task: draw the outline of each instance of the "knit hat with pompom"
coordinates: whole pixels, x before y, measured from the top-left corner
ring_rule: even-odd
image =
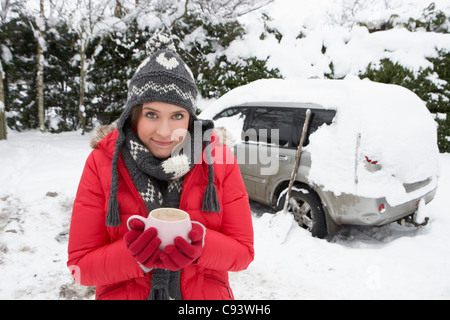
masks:
[[[175,46],[171,38],[165,34],[157,33],[150,38],[146,44],[146,49],[147,57],[141,64],[136,71],[129,84],[128,97],[126,109],[130,110],[135,106],[139,104],[156,101],[172,104],[182,107],[189,111],[191,115],[195,117],[196,105],[196,99],[198,94],[198,90],[191,71],[185,63],[177,53]]]
[[[161,102],[179,106],[187,110],[193,119],[197,121],[196,112],[196,102],[198,91],[192,72],[178,54],[172,39],[168,35],[161,33],[156,33],[146,42],[146,52],[147,56],[137,69],[129,83],[127,100],[125,108],[117,124],[119,135],[116,142],[112,165],[111,192],[108,205],[108,212],[105,223],[110,226],[116,226],[120,225],[118,201],[116,196],[118,188],[118,176],[117,167],[120,151],[125,141],[124,127],[134,107],[148,102]],[[205,193],[202,210],[212,212],[220,212],[220,207],[217,198],[216,191],[213,183],[214,179],[213,163],[209,163],[208,186]],[[210,137],[204,142],[208,149],[207,156],[211,160]],[[203,121],[202,127],[214,128],[213,121]]]

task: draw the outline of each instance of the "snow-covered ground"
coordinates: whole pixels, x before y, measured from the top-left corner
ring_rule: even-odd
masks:
[[[345,227],[329,242],[311,237],[308,232],[291,223],[291,218],[281,212],[275,214],[265,213],[260,217],[254,217],[255,241],[255,260],[247,270],[231,275],[232,284],[237,299],[450,299],[450,277],[448,273],[450,266],[450,242],[448,238],[450,223],[449,209],[450,179],[450,154],[440,154],[439,159],[441,174],[438,190],[435,199],[421,210],[420,215],[429,217],[430,221],[428,225],[419,229],[411,226],[401,226],[395,223],[381,227]]]
[[[316,239],[292,222],[291,218],[282,214],[265,213],[258,205],[253,216],[256,254],[254,262],[244,271],[230,274],[231,284],[237,299],[450,299],[450,242],[448,234],[450,229],[449,201],[450,187],[450,154],[440,154],[439,159],[441,175],[436,199],[422,209],[421,215],[430,217],[429,225],[418,230],[413,227],[394,224],[376,228],[360,227],[346,228],[330,241]],[[0,299],[93,299],[93,290],[74,283],[66,266],[67,256],[67,234],[70,222],[71,207],[84,163],[90,151],[89,143],[90,135],[82,136],[78,133],[43,134],[36,131],[17,133],[9,131],[8,141],[0,141]]]
[[[78,133],[58,134],[60,135],[45,134],[35,131],[19,134],[9,130],[7,141],[0,141],[0,284],[0,299],[52,299],[65,298],[73,286],[73,282],[66,266],[68,229],[70,224],[71,209],[77,187],[86,158],[90,151],[89,144],[89,136],[82,136]],[[76,295],[81,297],[85,289],[80,286],[76,290],[81,292]]]

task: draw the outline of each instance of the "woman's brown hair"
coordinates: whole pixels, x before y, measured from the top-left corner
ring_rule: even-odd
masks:
[[[129,118],[131,126],[133,127],[137,126],[137,122],[138,122],[140,115],[141,117],[143,105],[141,104],[136,106],[131,110],[131,112]]]

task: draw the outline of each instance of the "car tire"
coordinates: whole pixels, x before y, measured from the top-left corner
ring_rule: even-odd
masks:
[[[296,222],[303,228],[311,232],[312,236],[322,239],[328,235],[325,215],[320,200],[312,191],[305,188],[293,188],[289,199],[288,212],[292,213]],[[284,194],[278,201],[277,211],[283,210],[287,192],[287,190],[281,193]]]

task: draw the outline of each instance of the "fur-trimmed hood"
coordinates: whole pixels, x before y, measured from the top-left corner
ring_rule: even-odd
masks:
[[[115,124],[110,124],[112,125],[103,125],[94,129],[93,135],[90,142],[90,146],[93,150],[97,148],[97,144],[102,140],[111,132],[117,128]]]
[[[90,143],[92,149],[97,149],[97,144],[111,132],[118,127],[114,124],[109,125],[103,125],[95,129],[92,137]],[[223,127],[214,128],[214,132],[219,138],[219,145],[224,145],[230,148],[234,146],[235,142],[233,137],[231,133],[227,129]]]

